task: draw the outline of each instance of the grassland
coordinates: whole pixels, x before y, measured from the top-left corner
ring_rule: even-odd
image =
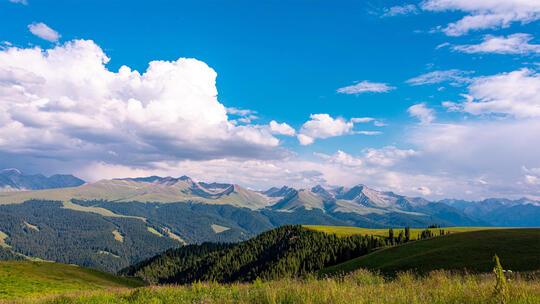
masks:
[[[8,235],[5,233],[1,231],[0,232],[0,247],[9,248],[11,247],[5,242],[6,241],[4,240],[8,238]]]
[[[33,298],[44,295],[84,291],[92,291],[104,289],[127,287],[137,287],[147,285],[141,279],[121,278],[105,272],[100,271],[77,266],[48,262],[36,262],[14,261],[12,262],[0,262],[0,299],[27,298]]]
[[[501,262],[507,269],[515,271],[531,271],[540,269],[540,228],[522,228],[520,229],[505,229],[485,230],[451,234],[430,239],[411,242],[399,246],[382,249],[370,254],[322,270],[320,274],[332,274],[352,271],[362,268],[381,271],[386,274],[393,274],[400,271],[412,270],[420,272],[426,272],[437,269],[466,270],[472,272],[488,272],[493,268],[491,259],[495,253],[501,258]]]
[[[308,225],[304,225],[304,227],[314,230],[329,233],[333,233],[339,236],[344,236],[356,234],[369,235],[384,237],[388,237],[389,229],[374,229],[354,227],[332,226]],[[440,228],[445,231],[449,231],[450,233],[467,232],[483,230],[494,229],[498,229],[500,228],[488,227],[447,227],[445,228]],[[423,229],[410,229],[411,238],[415,239],[426,229],[422,228]],[[405,229],[394,228],[394,236],[396,236]],[[439,229],[429,229],[437,233]]]
[[[361,304],[365,303],[500,303],[503,298],[494,293],[495,279],[494,275],[460,275],[441,271],[433,272],[420,278],[409,273],[404,273],[391,280],[365,270],[360,270],[344,277],[319,279],[313,277],[302,279],[287,279],[266,282],[256,281],[251,284],[231,284],[199,283],[181,286],[156,286],[134,289],[120,289],[113,291],[100,291],[58,296],[40,300],[32,299],[20,300],[19,303],[43,303],[52,304],[83,303],[87,304],[108,303],[202,303],[206,304],[249,303],[273,304],[278,303],[341,303]],[[535,304],[540,302],[540,282],[532,276],[525,277],[516,275],[509,281],[505,299],[506,303]]]

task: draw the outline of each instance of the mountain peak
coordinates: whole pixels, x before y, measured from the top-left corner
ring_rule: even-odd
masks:
[[[8,168],[0,170],[0,174],[12,174],[23,175],[23,173],[19,170],[15,168]]]
[[[41,174],[29,175],[23,174],[20,170],[13,168],[0,170],[0,189],[9,189],[10,191],[25,190],[38,190],[56,188],[74,187],[79,186],[85,183],[84,181],[72,175],[63,175],[57,174],[47,177]]]

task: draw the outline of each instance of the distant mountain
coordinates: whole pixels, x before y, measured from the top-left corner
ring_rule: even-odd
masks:
[[[152,177],[103,180],[92,183],[88,183],[78,187],[61,189],[52,189],[36,191],[15,193],[0,193],[0,203],[20,203],[33,198],[37,198],[45,200],[54,200],[68,202],[72,199],[83,200],[104,200],[120,202],[132,201],[169,203],[174,202],[197,202],[210,204],[231,205],[239,207],[246,207],[252,209],[259,209],[267,206],[274,200],[264,195],[244,188],[238,185],[228,184],[213,184],[199,183],[186,176],[177,178],[150,176]]]
[[[286,186],[258,192],[234,184],[196,181],[187,176],[175,177],[147,177],[103,180],[72,187],[25,191],[0,192],[0,245],[10,246],[14,253],[42,259],[93,267],[105,270],[115,270],[175,246],[206,242],[235,242],[247,239],[267,230],[287,224],[347,226],[371,228],[426,227],[432,224],[444,226],[540,226],[540,203],[524,199],[515,201],[494,199],[477,202],[450,200],[435,202],[372,189],[364,185],[331,188],[319,185],[309,189],[299,189]],[[2,182],[12,189],[27,189],[15,179],[25,175],[15,170],[3,170],[0,176]],[[47,178],[54,181],[70,180],[68,175]]]
[[[9,191],[32,190],[51,189],[55,188],[76,187],[84,184],[84,181],[72,175],[62,175],[58,174],[47,177],[41,174],[31,175],[27,175],[16,169],[4,169],[0,171],[0,191]]]
[[[364,185],[359,185],[349,188],[341,187],[332,189],[318,185],[312,188],[290,191],[279,191],[287,195],[269,208],[274,210],[290,212],[301,209],[311,210],[316,209],[322,210],[326,213],[341,217],[345,214],[355,214],[383,223],[401,222],[410,220],[412,225],[419,225],[423,222],[430,222],[442,225],[475,226],[487,225],[487,223],[465,214],[460,210],[444,204],[430,202],[422,198],[414,198],[398,195],[391,192],[382,192],[371,189]]]
[[[480,201],[469,201],[450,199],[442,200],[439,202],[453,207],[472,217],[479,218],[486,222],[491,226],[514,227],[540,227],[540,201],[536,201],[525,198],[517,200],[512,200],[501,198],[491,198]]]

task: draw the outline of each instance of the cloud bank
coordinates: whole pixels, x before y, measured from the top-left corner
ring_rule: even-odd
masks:
[[[144,74],[123,65],[116,73],[105,67],[109,59],[98,45],[89,40],[74,40],[50,49],[9,47],[0,50],[0,152],[19,156],[30,155],[68,161],[76,159],[87,160],[99,160],[119,164],[144,166],[156,160],[209,159],[228,157],[266,159],[283,156],[284,151],[279,146],[279,140],[272,136],[269,127],[248,124],[240,126],[228,119],[226,107],[217,100],[216,72],[204,63],[195,59],[181,58],[175,61],[151,61]]]

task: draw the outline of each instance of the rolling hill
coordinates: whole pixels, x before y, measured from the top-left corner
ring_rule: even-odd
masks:
[[[304,228],[298,225],[286,225],[281,227],[264,232],[249,240],[235,244],[210,244],[192,245],[168,251],[162,254],[124,269],[118,272],[123,275],[143,277],[155,283],[178,283],[182,284],[203,281],[231,282],[240,281],[252,281],[257,278],[276,279],[286,277],[303,275],[366,253],[372,249],[386,244],[382,239],[359,235],[340,237]]]
[[[495,254],[499,256],[504,267],[513,271],[536,271],[540,269],[540,229],[520,228],[522,229],[501,229],[485,230],[457,233],[435,238],[407,243],[394,247],[379,250],[371,254],[347,261],[347,262],[326,268],[319,272],[322,275],[328,275],[349,272],[362,268],[380,271],[385,274],[393,275],[397,272],[411,270],[423,273],[438,269],[455,270],[465,270],[476,273],[481,272],[490,272],[493,267],[492,259]]]
[[[78,266],[47,262],[31,262],[11,261],[9,262],[0,262],[0,299],[10,299],[28,297],[40,297],[53,294],[86,291],[92,291],[128,287],[138,287],[147,285],[145,281],[135,278],[123,278],[104,272]]]

